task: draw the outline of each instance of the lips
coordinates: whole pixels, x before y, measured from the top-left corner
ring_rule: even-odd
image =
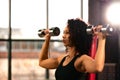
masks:
[[[67,41],[63,39],[64,40],[62,40],[64,44],[65,42]]]

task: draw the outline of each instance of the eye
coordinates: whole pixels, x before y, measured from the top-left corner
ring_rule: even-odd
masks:
[[[64,31],[63,34],[69,34],[69,31]]]

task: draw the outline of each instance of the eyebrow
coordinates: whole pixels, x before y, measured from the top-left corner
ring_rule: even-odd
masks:
[[[63,33],[69,33],[69,31],[68,30],[64,30]]]

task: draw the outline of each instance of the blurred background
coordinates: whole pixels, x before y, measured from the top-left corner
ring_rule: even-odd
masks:
[[[39,54],[44,38],[39,37],[38,34],[38,30],[40,29],[44,29],[54,27],[59,27],[61,32],[59,36],[53,37],[52,37],[50,45],[49,57],[56,57],[64,53],[65,48],[62,43],[61,38],[62,40],[62,31],[66,24],[68,19],[75,18],[81,18],[86,22],[92,25],[96,25],[101,24],[103,25],[108,24],[114,29],[110,36],[107,36],[106,50],[106,54],[105,67],[103,71],[103,72],[95,74],[97,75],[96,80],[120,80],[120,50],[119,52],[120,44],[120,35],[119,37],[120,29],[120,0],[0,0],[0,80],[55,80],[54,74],[55,70],[56,69],[48,70],[43,68],[38,65],[38,60]]]

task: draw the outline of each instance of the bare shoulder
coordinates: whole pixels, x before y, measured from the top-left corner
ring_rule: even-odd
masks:
[[[91,57],[89,56],[85,54],[81,56],[82,59],[86,59]]]
[[[85,62],[93,61],[94,59],[88,55],[85,54],[83,55],[77,59],[78,63],[80,62],[84,63]]]
[[[85,59],[89,58],[91,57],[85,54],[83,55],[80,56],[80,58],[79,56],[77,60],[80,61],[84,60]]]
[[[75,65],[79,65],[82,64],[83,61],[89,57],[89,56],[85,54],[80,56],[76,59],[75,64]]]
[[[63,54],[58,57],[58,59],[59,64],[61,61],[67,54]]]

